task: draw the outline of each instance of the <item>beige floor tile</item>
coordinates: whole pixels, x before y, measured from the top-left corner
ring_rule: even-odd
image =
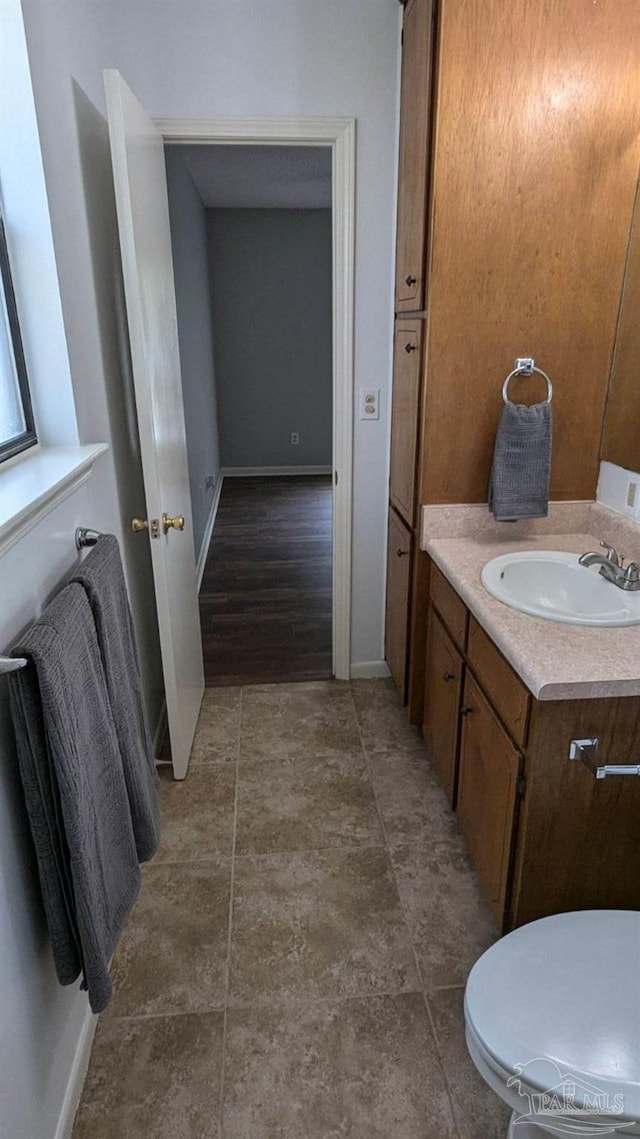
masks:
[[[403,707],[392,679],[352,680],[351,685],[356,712],[365,749],[370,753],[393,751],[400,747],[422,747],[423,743],[421,735],[417,728],[409,723],[406,711]]]
[[[430,990],[439,986],[464,984],[470,968],[485,949],[497,939],[498,930],[483,898],[462,839],[451,838],[434,844],[428,842],[398,847],[392,850],[392,859],[403,907],[426,988]]]
[[[228,938],[228,921],[231,870],[229,860],[219,859],[215,861],[150,866],[144,871],[142,892],[116,952],[112,969],[115,994],[107,1015],[133,1016],[156,1013],[196,1012],[220,1008],[224,1003]]]
[[[220,855],[231,856],[232,846],[235,800],[236,765],[210,764],[193,768],[182,781],[175,781],[169,772],[161,774],[161,795],[162,823],[161,844],[153,865],[163,862],[206,859]]]
[[[282,765],[265,767],[261,762],[241,764],[239,776],[236,850],[238,854],[265,853],[362,845],[380,845],[384,841],[369,776],[363,759],[325,756],[299,759]]]
[[[459,1132],[461,1139],[505,1139],[511,1111],[493,1092],[479,1075],[466,1048],[463,1004],[464,992],[463,988],[439,990],[430,995],[429,1002],[434,1022],[438,1044],[443,1061]]]
[[[218,1139],[223,1030],[223,1013],[213,1013],[194,1016],[155,1017],[137,1020],[101,1020],[95,1042],[84,1090],[73,1133],[73,1139],[177,1139]]]
[[[386,852],[379,847],[359,850],[271,855],[236,859],[230,973],[230,1005],[249,1006],[286,1000],[326,998],[415,990],[419,983],[410,944]]]
[[[348,684],[334,681],[322,681],[293,684],[249,686],[243,690],[243,701],[240,752],[241,761],[257,761],[279,763],[303,757],[327,755],[362,755],[361,743]]]
[[[191,754],[191,765],[222,762],[235,762],[237,758],[241,703],[241,688],[209,688],[205,690]]]
[[[338,1004],[302,1006],[292,1013],[275,1009],[252,1011],[231,1010],[228,1019],[223,1120],[224,1139],[441,1139],[454,1139],[455,1133],[448,1097],[423,999],[418,993],[344,1001]]]
[[[438,841],[458,833],[456,821],[441,784],[428,759],[426,749],[410,750],[399,748],[393,751],[369,755],[368,764],[374,789],[389,842]]]

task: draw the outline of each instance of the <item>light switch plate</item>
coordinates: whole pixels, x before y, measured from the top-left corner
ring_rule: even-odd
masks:
[[[360,390],[360,419],[365,420],[379,420],[379,415],[380,389],[363,389]]]

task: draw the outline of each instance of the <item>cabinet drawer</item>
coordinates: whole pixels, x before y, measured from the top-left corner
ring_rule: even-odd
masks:
[[[430,598],[457,646],[464,652],[466,644],[468,617],[468,611],[464,603],[435,564],[431,566]]]
[[[530,703],[530,694],[511,667],[472,615],[469,626],[467,659],[473,671],[515,742],[520,746],[525,746],[528,727]]]

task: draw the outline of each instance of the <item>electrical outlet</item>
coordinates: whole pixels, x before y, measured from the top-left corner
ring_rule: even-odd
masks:
[[[298,432],[292,432],[290,441],[292,445],[299,445],[300,437]]]
[[[379,420],[379,401],[380,389],[361,389],[360,396],[360,419]]]
[[[630,480],[627,485],[626,498],[626,506],[631,509],[635,509],[637,502],[637,494],[638,484],[635,480]]]

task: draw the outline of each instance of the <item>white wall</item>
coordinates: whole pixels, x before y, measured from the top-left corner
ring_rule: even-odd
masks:
[[[178,326],[179,343],[193,521],[193,536],[195,555],[198,560],[212,505],[216,480],[220,469],[216,381],[214,361],[213,325],[207,242],[207,213],[178,147],[167,147],[165,151]],[[207,488],[205,482],[208,475],[215,481]]]
[[[150,112],[158,116],[354,116],[357,120],[357,209],[356,228],[355,389],[368,386],[381,388],[381,419],[377,422],[355,421],[353,608],[353,660],[357,662],[382,659],[390,386],[391,365],[397,58],[401,6],[393,0],[249,0],[190,0],[188,9],[172,0],[111,0],[115,24],[115,48],[112,61]]]
[[[231,209],[208,209],[208,221],[221,453],[224,467],[330,466],[332,461],[332,228],[331,209]],[[298,445],[290,444],[293,431],[299,435]]]
[[[112,450],[97,463],[93,477],[1,557],[0,650],[5,650],[35,617],[75,561],[74,530],[79,523],[115,532],[123,543],[144,673],[145,695],[152,728],[163,698],[148,549],[127,530],[131,514],[145,514],[122,311],[119,263],[106,125],[97,107],[102,107],[101,66],[110,62],[109,30],[98,3],[81,0],[22,0],[54,243],[69,362],[64,358],[64,335],[45,331],[55,323],[56,299],[50,287],[45,310],[38,312],[43,281],[16,281],[36,318],[25,322],[26,355],[43,370],[43,380],[58,402],[58,422],[44,415],[46,441],[71,441],[76,430],[67,400],[69,364],[76,406],[77,432],[81,442],[108,441]],[[56,1139],[87,1008],[86,996],[76,986],[62,989],[55,979],[8,715],[6,682],[0,682],[0,1133],[8,1139]],[[20,244],[28,240],[31,253],[43,250],[42,272],[46,273],[46,202],[20,220],[16,214]],[[24,180],[36,194],[28,172],[38,167],[32,152],[24,155]],[[24,148],[32,141],[30,128],[21,135]],[[3,0],[3,21],[10,9]]]

